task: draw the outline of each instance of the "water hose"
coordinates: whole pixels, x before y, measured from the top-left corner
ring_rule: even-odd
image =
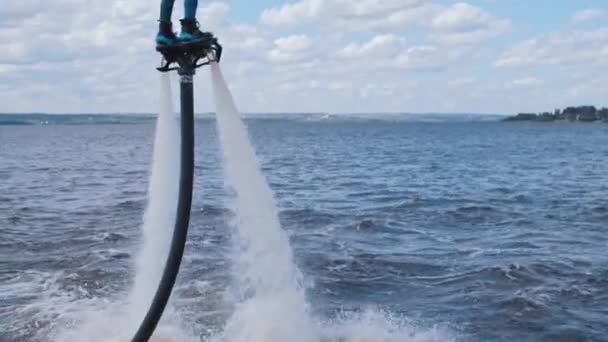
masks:
[[[193,92],[193,78],[196,68],[214,62],[219,62],[222,54],[222,47],[211,33],[206,33],[204,40],[172,46],[157,46],[157,50],[163,55],[163,65],[156,69],[162,72],[177,70],[180,77],[181,134],[181,162],[177,213],[170,250],[160,282],[149,309],[133,338],[131,342],[147,342],[155,331],[165,309],[176,281],[183,255],[187,238],[191,208],[193,188],[194,158],[194,115]]]
[[[181,95],[181,163],[177,212],[171,245],[163,274],[149,310],[132,340],[134,342],[146,342],[151,337],[159,322],[169,299],[178,274],[184,251],[187,238],[190,216],[193,188],[194,156],[194,119],[192,75],[181,75],[180,85]]]

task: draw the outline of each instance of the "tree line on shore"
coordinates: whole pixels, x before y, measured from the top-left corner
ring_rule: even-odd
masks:
[[[594,106],[577,106],[575,107],[568,107],[562,110],[556,109],[553,113],[549,112],[535,113],[520,113],[514,116],[509,117],[504,121],[558,121],[556,120],[588,122],[601,121],[608,121],[608,108],[603,108],[599,109]]]

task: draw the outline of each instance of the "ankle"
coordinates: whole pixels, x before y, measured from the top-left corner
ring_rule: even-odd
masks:
[[[196,19],[189,18],[185,18],[180,20],[182,30],[185,30],[190,31],[195,29],[198,27],[198,23]]]
[[[173,32],[172,27],[172,22],[159,20],[159,32],[164,33],[168,33]]]

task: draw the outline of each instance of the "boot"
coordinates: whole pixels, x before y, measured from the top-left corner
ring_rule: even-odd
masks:
[[[178,43],[178,39],[172,29],[172,23],[170,22],[159,21],[159,31],[157,35],[155,40],[157,45],[170,47],[175,45]]]
[[[195,42],[200,41],[211,38],[213,36],[207,32],[203,32],[199,30],[199,25],[196,19],[182,19],[180,21],[182,26],[182,30],[179,36],[179,40],[183,42]]]

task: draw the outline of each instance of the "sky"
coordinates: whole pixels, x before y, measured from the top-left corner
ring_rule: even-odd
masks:
[[[221,66],[239,107],[243,112],[416,113],[510,113],[547,111],[572,105],[608,106],[608,0],[470,0],[465,2],[446,0],[247,0],[199,1],[198,17],[202,29],[214,32],[225,48]],[[21,0],[4,2],[0,11],[0,112],[103,113],[152,113],[158,111],[158,67],[161,56],[153,49],[160,1],[140,0]],[[213,111],[209,72],[201,68],[196,75],[195,106],[197,112]],[[176,31],[183,13],[183,4],[178,0],[173,17]],[[175,76],[174,98],[178,89]]]

